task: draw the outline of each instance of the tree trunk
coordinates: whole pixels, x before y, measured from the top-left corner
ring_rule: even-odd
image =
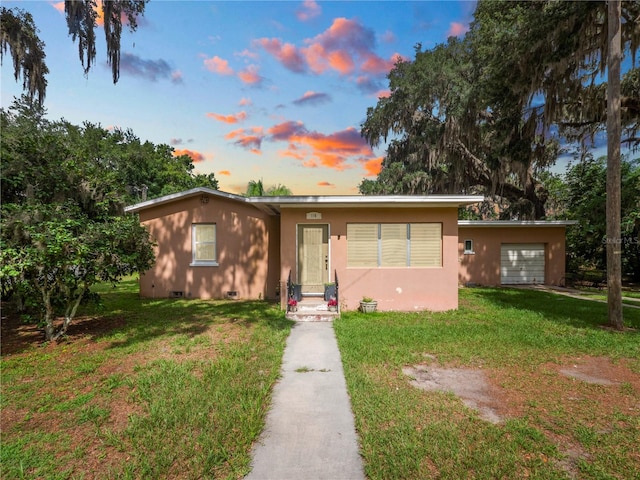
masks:
[[[621,167],[620,152],[621,130],[620,93],[621,46],[621,5],[619,0],[608,0],[608,60],[607,109],[607,179],[606,218],[607,226],[606,230],[608,305],[608,313],[609,325],[615,329],[622,330],[624,326],[623,322],[621,277],[622,273],[621,257],[622,251],[621,226]]]

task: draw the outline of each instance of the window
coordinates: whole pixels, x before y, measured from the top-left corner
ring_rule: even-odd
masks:
[[[192,255],[193,253],[192,265],[218,265],[217,261],[216,244],[216,224],[192,224]]]
[[[464,254],[473,254],[475,253],[473,249],[473,240],[469,239],[468,239],[464,241]]]
[[[359,224],[347,224],[347,267],[440,267],[442,263],[442,227],[441,223]]]

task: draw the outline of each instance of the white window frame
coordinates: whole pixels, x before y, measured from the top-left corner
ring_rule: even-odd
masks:
[[[191,228],[192,250],[192,261],[190,266],[219,266],[218,262],[217,253],[218,250],[217,245],[217,225],[214,223],[194,223]],[[214,226],[214,240],[206,242],[196,242],[196,229],[200,226]],[[196,259],[197,243],[206,244],[213,244],[214,250],[214,258],[212,259],[200,260]]]
[[[475,254],[475,252],[473,246],[473,240],[471,239],[465,239],[464,242],[464,249],[463,254]],[[471,243],[469,248],[467,248],[467,242]]]

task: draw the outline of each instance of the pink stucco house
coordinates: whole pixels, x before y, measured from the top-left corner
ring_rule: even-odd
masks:
[[[244,197],[206,188],[198,188],[128,206],[125,211],[139,214],[141,223],[146,226],[157,243],[155,266],[140,278],[140,295],[146,297],[234,298],[241,299],[279,298],[285,305],[287,282],[295,283],[303,296],[322,295],[326,284],[338,280],[340,304],[345,309],[356,309],[363,296],[376,298],[379,310],[450,310],[458,307],[458,285],[463,284],[562,283],[564,277],[565,251],[564,233],[567,222],[458,222],[458,208],[481,201],[481,196],[449,195],[410,196],[320,196]]]

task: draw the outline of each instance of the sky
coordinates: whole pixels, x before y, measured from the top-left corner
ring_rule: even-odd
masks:
[[[284,184],[296,195],[357,195],[359,185],[364,178],[376,179],[385,149],[372,150],[359,133],[369,107],[374,107],[380,97],[388,95],[387,75],[397,58],[412,59],[417,43],[427,50],[453,36],[464,36],[472,19],[475,1],[389,1],[321,2],[312,0],[296,1],[227,2],[150,0],[135,32],[122,30],[120,80],[114,85],[106,60],[104,32],[98,27],[96,64],[85,77],[76,45],[68,34],[62,1],[2,1],[6,8],[18,7],[31,13],[44,43],[49,72],[45,104],[50,120],[64,119],[79,126],[86,121],[107,128],[131,129],[140,140],[171,145],[177,154],[188,154],[193,159],[196,173],[214,173],[223,192],[244,193],[250,180],[262,180],[265,186]],[[22,81],[14,81],[12,62],[7,54],[2,64],[1,105],[6,109],[22,91]]]

